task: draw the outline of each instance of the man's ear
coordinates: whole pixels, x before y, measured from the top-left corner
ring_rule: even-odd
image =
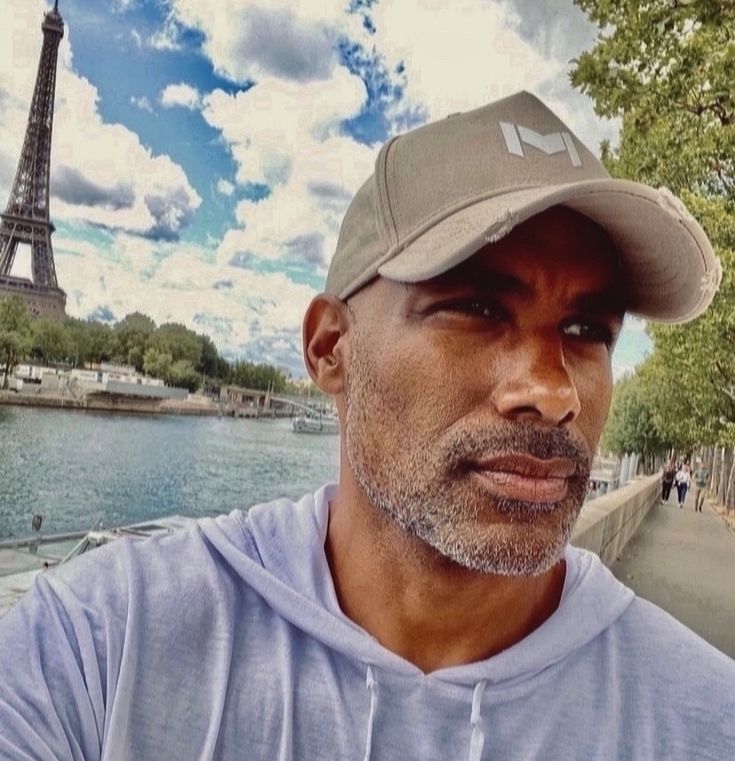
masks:
[[[350,322],[350,315],[345,303],[333,296],[319,293],[311,302],[304,317],[302,333],[305,362],[310,376],[316,385],[327,394],[334,395],[342,393],[345,387],[347,368],[346,335]]]

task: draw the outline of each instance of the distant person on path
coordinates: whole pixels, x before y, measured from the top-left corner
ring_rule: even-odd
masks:
[[[683,508],[687,493],[691,480],[690,470],[688,464],[683,463],[675,475],[675,481],[677,490],[679,507]]]
[[[695,511],[702,512],[703,505],[706,491],[709,481],[709,471],[705,466],[703,461],[700,460],[694,474],[694,485]]]
[[[671,458],[664,467],[661,480],[662,484],[662,489],[661,502],[668,502],[675,477],[676,472],[676,468],[673,460]]]
[[[335,399],[342,431],[338,479],[295,502],[286,498],[197,523],[196,528],[141,542],[119,540],[40,577],[31,591],[0,622],[0,759],[289,761],[347,759],[366,761],[636,759],[732,761],[735,738],[735,662],[616,580],[596,555],[569,545],[612,396],[612,352],[626,312],[674,323],[693,319],[707,309],[719,281],[719,266],[703,230],[670,193],[613,178],[564,123],[533,95],[523,93],[420,127],[388,142],[346,212],[323,291],[309,305],[303,321],[304,360],[315,385]]]

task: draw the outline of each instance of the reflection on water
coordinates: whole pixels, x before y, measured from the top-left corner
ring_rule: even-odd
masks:
[[[248,507],[254,503],[284,496],[295,498],[337,476],[339,437],[294,434],[290,420],[237,420],[230,418],[148,417],[0,406],[0,538],[30,535],[32,515],[44,514],[44,533],[84,529],[98,524],[113,526],[173,513],[198,516]]]

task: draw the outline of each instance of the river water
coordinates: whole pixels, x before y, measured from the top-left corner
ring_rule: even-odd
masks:
[[[255,420],[207,417],[141,416],[0,406],[0,539],[30,535],[33,514],[44,515],[43,533],[88,529],[99,524],[110,527],[176,513],[195,517],[224,512],[283,496],[297,498],[338,475],[338,435],[309,435],[293,433],[290,420]]]

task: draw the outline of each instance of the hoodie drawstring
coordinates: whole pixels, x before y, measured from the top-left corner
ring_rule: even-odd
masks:
[[[368,720],[367,733],[365,747],[365,752],[363,761],[370,761],[371,755],[372,738],[374,718],[377,707],[377,683],[371,666],[367,666],[366,687],[370,694],[370,706]]]
[[[472,729],[470,744],[469,761],[480,761],[483,751],[485,736],[480,726],[481,718],[481,703],[483,694],[487,684],[486,679],[476,684],[473,696],[470,722]]]

